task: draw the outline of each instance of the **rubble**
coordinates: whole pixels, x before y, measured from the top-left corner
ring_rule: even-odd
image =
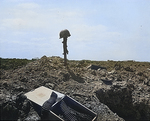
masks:
[[[0,106],[1,110],[0,114],[1,120],[23,120],[27,121],[32,120],[40,120],[41,118],[33,108],[33,107],[29,100],[21,95],[40,86],[44,86],[64,94],[69,96],[73,98],[88,108],[92,110],[97,113],[97,121],[101,120],[104,121],[108,121],[138,120],[150,120],[150,73],[149,68],[142,65],[138,64],[134,66],[129,65],[123,66],[118,63],[110,70],[101,65],[95,67],[103,67],[105,68],[93,69],[89,69],[90,64],[86,67],[78,66],[77,62],[68,61],[68,68],[65,68],[62,58],[58,57],[49,57],[43,56],[42,58],[35,61],[31,62],[25,66],[14,70],[0,70],[0,74],[1,78],[0,83]]]

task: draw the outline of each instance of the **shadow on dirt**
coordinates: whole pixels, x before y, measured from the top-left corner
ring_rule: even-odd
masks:
[[[77,75],[68,67],[67,66],[68,73],[71,75],[72,79],[80,83],[84,83],[85,82],[82,77],[79,76],[81,75]]]

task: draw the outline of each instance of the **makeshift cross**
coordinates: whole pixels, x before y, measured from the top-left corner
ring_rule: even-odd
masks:
[[[64,65],[67,66],[67,56],[68,52],[67,47],[67,38],[71,36],[69,31],[66,29],[64,30],[62,30],[59,35],[60,35],[60,39],[63,38],[63,42],[61,43],[63,43],[63,47],[64,53],[63,52],[64,56]]]

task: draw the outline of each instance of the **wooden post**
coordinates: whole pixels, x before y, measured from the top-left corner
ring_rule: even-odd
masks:
[[[68,52],[67,47],[67,37],[64,37],[63,40],[63,44],[64,54],[63,52],[64,56],[64,65],[67,66],[67,56]]]

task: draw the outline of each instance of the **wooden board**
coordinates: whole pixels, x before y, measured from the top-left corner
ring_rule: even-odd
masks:
[[[53,91],[54,92],[57,94],[58,98],[64,97],[65,95],[55,91],[43,86],[42,86],[38,88],[36,88],[36,89],[29,92],[24,95],[26,95],[28,99],[37,104],[41,106],[43,105],[43,103],[49,99]]]

